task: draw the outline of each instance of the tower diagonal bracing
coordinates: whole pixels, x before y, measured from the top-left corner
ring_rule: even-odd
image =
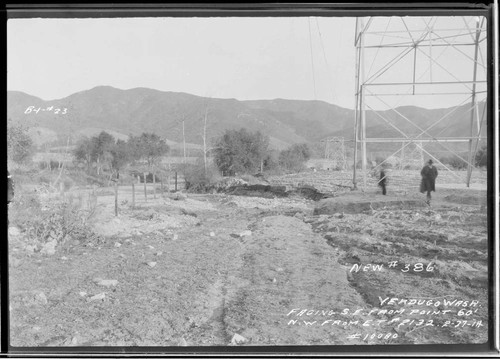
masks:
[[[440,169],[451,172],[457,183],[463,183],[469,188],[475,168],[475,156],[480,146],[486,145],[487,57],[486,18],[473,16],[423,17],[366,17],[357,19],[354,42],[356,54],[355,87],[353,184],[356,189],[361,178],[364,190],[367,186],[367,174],[384,166],[398,159],[397,168],[403,169],[409,165],[410,157],[413,166],[417,166],[414,161],[432,159]],[[466,169],[460,173],[442,158],[452,158]],[[374,157],[383,158],[369,168]]]

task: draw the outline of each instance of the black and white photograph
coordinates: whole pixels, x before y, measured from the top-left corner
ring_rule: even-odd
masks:
[[[8,193],[5,265],[2,288],[2,332],[12,353],[49,350],[76,353],[101,348],[108,352],[132,350],[178,352],[223,348],[225,352],[304,348],[362,352],[373,348],[405,348],[447,351],[465,344],[491,351],[494,324],[493,239],[493,170],[499,166],[493,157],[494,119],[498,114],[493,82],[493,4],[471,7],[394,11],[375,7],[327,8],[290,5],[226,11],[211,7],[163,7],[156,11],[138,7],[117,13],[113,7],[101,9],[58,5],[51,8],[7,8],[6,34],[7,84],[6,158]]]

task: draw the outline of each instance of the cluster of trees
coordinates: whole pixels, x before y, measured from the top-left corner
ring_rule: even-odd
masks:
[[[269,146],[269,138],[263,135],[259,132],[252,133],[243,128],[239,130],[227,130],[221,137],[216,140],[213,150],[215,164],[222,173],[227,176],[234,176],[235,174],[250,173],[254,173],[260,170],[263,171],[264,160],[267,155]]]
[[[243,128],[239,130],[226,130],[224,134],[216,140],[212,151],[217,168],[226,176],[233,176],[237,174],[262,172],[266,170],[274,170],[279,169],[288,172],[297,172],[303,169],[307,160],[312,156],[309,147],[305,144],[295,144],[285,150],[278,152],[269,149],[269,137],[264,135],[260,132],[250,132]]]
[[[238,130],[226,130],[224,134],[215,140],[211,152],[216,168],[225,176],[230,176],[268,171],[291,172],[298,172],[304,169],[306,161],[312,157],[312,149],[306,144],[295,144],[284,150],[280,151],[270,149],[269,137],[259,132],[251,132],[243,128]],[[76,161],[85,164],[89,173],[93,172],[99,175],[105,169],[112,171],[119,177],[120,171],[127,165],[133,162],[141,161],[146,164],[148,171],[152,173],[162,157],[168,154],[170,149],[164,139],[154,133],[143,133],[138,136],[131,136],[126,140],[116,139],[109,133],[103,131],[95,137],[81,139],[77,144],[73,154]],[[30,162],[34,153],[34,144],[25,127],[14,124],[8,119],[7,140],[7,150],[8,160],[18,163],[26,163]],[[467,167],[466,162],[456,156],[440,157],[440,161],[456,169],[463,169]],[[478,167],[483,167],[487,165],[487,145],[477,150],[473,163]],[[210,171],[205,161],[202,172],[204,177],[208,177]],[[51,161],[50,168],[60,167],[60,164]],[[463,158],[467,158],[467,153],[461,154]],[[381,158],[376,158],[378,164]],[[198,177],[197,171],[194,177]]]
[[[128,164],[134,161],[146,161],[149,171],[156,165],[162,157],[168,153],[169,147],[161,137],[153,133],[143,133],[139,136],[132,136],[126,141],[120,139],[116,140],[113,136],[103,130],[99,135],[89,138],[85,138],[79,141],[73,152],[75,160],[86,165],[89,172],[94,168],[99,176],[105,166],[119,176],[120,171]]]

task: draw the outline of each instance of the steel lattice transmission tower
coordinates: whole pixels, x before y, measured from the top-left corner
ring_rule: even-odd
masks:
[[[410,144],[402,143],[402,147],[400,153],[400,163],[399,165],[400,169],[405,169],[406,166],[417,166],[415,165],[421,166],[424,162],[424,157],[423,142],[415,140]]]
[[[366,188],[367,162],[367,145],[389,148],[394,152],[392,157],[402,157],[400,153],[407,150],[413,145],[469,186],[474,163],[474,158],[480,142],[486,140],[486,98],[487,92],[486,17],[456,16],[435,17],[368,17],[356,19],[355,42],[356,49],[354,158],[353,185],[357,188],[358,175],[356,165],[361,156],[363,184]],[[436,157],[437,150],[456,156],[468,166],[465,180],[453,172]],[[440,108],[440,118],[426,118],[427,112],[416,108]],[[460,154],[459,146],[467,145],[466,156]],[[458,128],[468,128],[467,133],[456,132]],[[440,103],[452,104],[445,106]]]
[[[320,141],[320,142],[325,144],[325,158],[333,162],[334,166],[340,169],[345,170],[347,166],[346,151],[344,141],[344,137],[329,137]]]

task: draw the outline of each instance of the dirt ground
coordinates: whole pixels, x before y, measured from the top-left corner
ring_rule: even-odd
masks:
[[[314,214],[320,203],[298,197],[273,199],[212,194],[188,194],[177,199],[166,195],[137,200],[133,209],[128,201],[121,201],[119,216],[114,216],[112,193],[99,196],[99,214],[93,228],[105,239],[92,245],[70,242],[57,246],[53,255],[27,251],[24,235],[12,229],[9,234],[10,324],[10,342],[13,347],[122,346],[334,345],[395,344],[434,344],[483,343],[487,341],[488,316],[486,192],[474,189],[437,189],[431,208],[424,205],[422,195],[409,196],[420,204],[409,207],[392,203],[344,212],[338,205],[331,213]],[[339,191],[336,203],[375,202],[384,197],[374,191],[370,193]],[[388,195],[397,202],[402,195]]]

